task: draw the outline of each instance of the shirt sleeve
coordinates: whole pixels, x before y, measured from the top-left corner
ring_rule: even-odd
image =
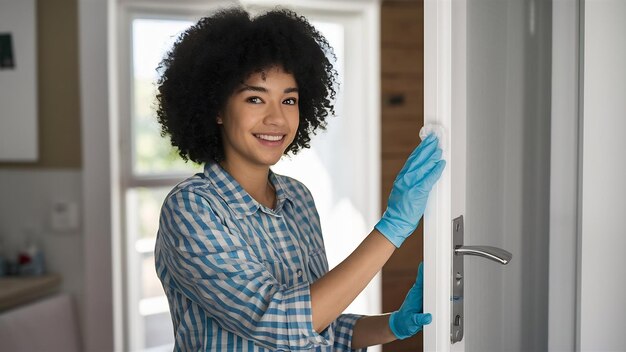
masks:
[[[362,317],[361,315],[349,314],[341,314],[336,320],[334,346],[333,346],[335,351],[356,351],[363,352],[367,351],[367,348],[364,348],[356,350],[352,349],[351,345],[355,322]]]
[[[161,241],[163,261],[179,290],[225,329],[252,341],[258,345],[273,350],[306,350],[333,343],[313,330],[310,290],[308,281],[289,287],[280,284],[254,254],[244,240],[236,233],[222,224],[204,197],[187,190],[181,190],[169,196],[162,208],[158,241]]]

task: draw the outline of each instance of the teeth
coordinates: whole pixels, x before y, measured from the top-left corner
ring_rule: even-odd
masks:
[[[258,138],[270,141],[278,141],[282,139],[284,137],[282,136],[275,136],[259,134],[258,135],[254,135]]]

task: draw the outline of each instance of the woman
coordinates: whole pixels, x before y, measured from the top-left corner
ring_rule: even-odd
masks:
[[[286,10],[274,10],[252,19],[243,9],[228,9],[202,19],[182,35],[162,62],[157,114],[163,130],[183,159],[205,164],[204,171],[182,182],[171,191],[163,204],[155,252],[157,271],[167,295],[174,324],[176,351],[245,351],[286,350],[346,351],[384,343],[413,335],[430,322],[430,314],[422,314],[421,265],[416,282],[399,311],[378,316],[361,316],[341,313],[365,287],[391,255],[414,230],[423,213],[429,192],[445,167],[436,137],[430,135],[413,152],[395,181],[386,212],[373,230],[350,256],[329,272],[317,212],[310,191],[297,180],[273,173],[270,168],[284,155],[309,147],[310,135],[325,126],[326,118],[333,110],[337,74],[327,56],[334,56],[328,42],[304,18]]]

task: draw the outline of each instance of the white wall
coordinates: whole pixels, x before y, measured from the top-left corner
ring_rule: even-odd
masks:
[[[579,251],[579,300],[580,304],[578,337],[580,351],[626,351],[624,332],[626,325],[626,301],[622,298],[626,290],[626,256],[623,251],[626,246],[626,227],[623,222],[626,212],[626,106],[626,3],[622,0],[590,0],[584,2],[584,82],[582,187],[581,232]]]
[[[0,237],[4,247],[2,251],[13,260],[17,251],[22,248],[27,236],[36,241],[44,252],[47,271],[60,274],[62,278],[60,292],[70,294],[76,301],[76,307],[79,314],[79,326],[82,321],[83,275],[83,237],[80,229],[67,232],[56,232],[51,229],[50,215],[54,201],[74,201],[81,209],[81,178],[82,172],[73,170],[63,170],[17,169],[15,170],[0,170],[0,194],[3,198],[0,202]]]

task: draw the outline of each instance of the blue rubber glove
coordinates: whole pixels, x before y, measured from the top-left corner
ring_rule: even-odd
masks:
[[[394,312],[390,315],[389,324],[391,330],[398,339],[404,339],[412,336],[421,330],[423,326],[431,323],[432,318],[430,313],[423,314],[423,266],[420,262],[417,278],[415,283],[408,293],[402,305],[398,311]]]
[[[438,138],[433,134],[429,134],[411,154],[395,179],[388,201],[387,208],[382,217],[374,227],[398,248],[409,235],[413,233],[424,213],[429,193],[435,183],[441,175],[446,164],[445,160],[441,160],[442,151],[438,146]]]

